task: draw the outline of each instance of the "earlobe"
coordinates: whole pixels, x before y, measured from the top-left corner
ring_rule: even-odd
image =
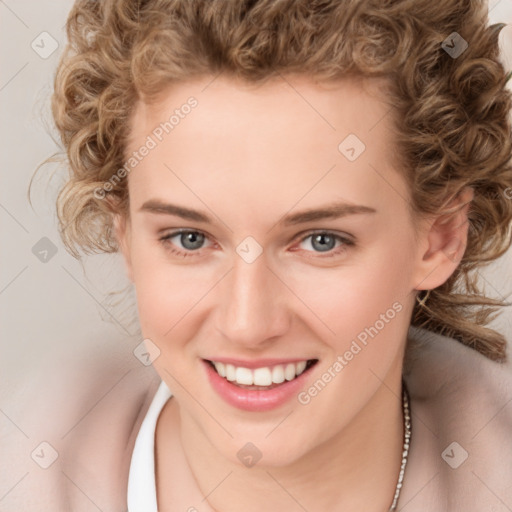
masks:
[[[131,226],[129,221],[124,214],[114,214],[113,223],[114,233],[121,253],[124,259],[127,276],[133,283],[133,273],[131,259]]]
[[[419,260],[416,275],[416,290],[433,289],[443,284],[457,268],[464,254],[466,248],[469,224],[468,215],[470,204],[474,196],[473,188],[466,187],[456,198],[452,200],[444,211],[449,211],[437,216],[425,233],[418,256]]]

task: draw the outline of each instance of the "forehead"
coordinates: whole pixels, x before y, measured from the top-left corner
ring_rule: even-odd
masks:
[[[153,104],[138,103],[132,118],[127,157],[151,139],[152,148],[130,174],[130,196],[137,203],[147,199],[148,195],[184,193],[187,201],[201,207],[198,197],[212,197],[215,193],[222,195],[221,202],[231,197],[250,208],[254,198],[259,198],[260,204],[274,204],[277,197],[285,210],[300,200],[303,207],[321,200],[327,191],[331,198],[375,206],[392,196],[406,196],[405,184],[393,166],[393,142],[390,109],[385,100],[383,83],[376,81],[363,83],[355,80],[319,82],[303,77],[282,77],[256,85],[221,76],[171,85]]]
[[[195,98],[199,108],[193,108],[194,130],[201,124],[206,130],[214,124],[218,128],[235,121],[239,128],[249,128],[259,122],[266,124],[268,130],[278,131],[285,126],[289,129],[290,121],[302,121],[294,128],[298,131],[329,133],[337,140],[346,130],[353,130],[363,138],[379,124],[390,110],[386,102],[386,80],[350,79],[323,81],[300,75],[280,76],[258,84],[220,75],[216,77],[208,76],[192,81],[173,84],[159,94],[158,98],[149,104],[139,100],[136,105],[130,128],[130,143],[149,134],[156,124],[167,121],[172,113],[184,106],[191,97]],[[288,134],[282,133],[283,139]]]

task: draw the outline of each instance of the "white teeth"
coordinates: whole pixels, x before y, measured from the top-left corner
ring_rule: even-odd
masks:
[[[285,381],[284,369],[282,365],[276,365],[272,370],[272,382],[279,384]]]
[[[212,361],[217,373],[228,380],[243,385],[269,386],[273,384],[282,384],[285,380],[290,381],[303,373],[308,362],[304,360],[297,363],[289,363],[285,365],[278,365],[271,367],[263,367],[252,370],[244,367],[236,367],[230,364]]]
[[[226,377],[226,369],[224,363],[220,362],[218,362],[214,364],[218,374],[223,377]]]
[[[296,375],[296,368],[295,364],[291,363],[290,363],[286,365],[284,372],[285,378],[289,381],[294,379]]]
[[[253,385],[254,380],[253,377],[253,373],[250,369],[242,367],[237,367],[236,370],[236,374],[235,379],[237,383],[245,385]]]
[[[226,364],[225,367],[226,375],[226,379],[229,381],[235,381],[236,377],[236,373],[234,365],[228,364]]]
[[[270,386],[272,383],[272,374],[268,366],[263,368],[258,368],[253,371],[254,377],[254,385],[263,386]]]
[[[307,363],[306,361],[302,361],[298,363],[296,363],[296,375],[299,375],[305,370]]]

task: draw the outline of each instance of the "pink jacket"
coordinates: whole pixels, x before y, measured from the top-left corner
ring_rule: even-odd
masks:
[[[494,363],[456,341],[421,329],[411,328],[404,374],[411,397],[412,436],[409,458],[398,509],[403,512],[512,512],[512,366]],[[126,496],[130,460],[138,430],[160,382],[160,378],[151,366],[146,367],[134,360],[137,365],[115,372],[111,369],[94,375],[90,366],[84,371],[86,387],[79,390],[62,389],[62,395],[48,400],[48,413],[37,432],[22,432],[6,415],[1,419],[0,512],[87,512],[91,511],[122,512],[127,510]],[[21,389],[18,398],[26,408],[39,397],[24,397]]]

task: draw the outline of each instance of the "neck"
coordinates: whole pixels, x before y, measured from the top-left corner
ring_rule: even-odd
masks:
[[[192,473],[200,489],[214,510],[225,512],[243,510],[250,512],[271,508],[275,510],[310,512],[327,510],[348,512],[364,510],[368,512],[387,512],[393,500],[400,468],[404,435],[401,386],[401,363],[388,375],[371,398],[346,428],[289,465],[277,467],[256,466],[247,468],[224,458],[194,424],[183,416],[181,423],[181,442]]]

